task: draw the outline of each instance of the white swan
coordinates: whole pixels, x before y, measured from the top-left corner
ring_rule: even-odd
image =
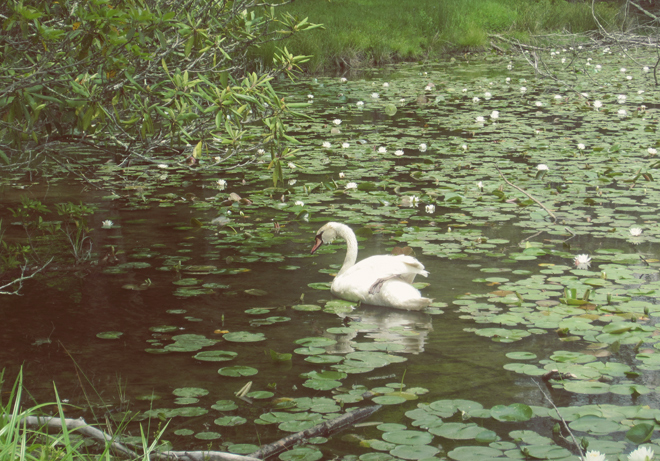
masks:
[[[358,245],[355,235],[351,228],[343,224],[335,222],[329,222],[319,229],[315,239],[315,243],[311,251],[312,255],[323,243],[330,243],[338,237],[343,238],[347,244],[347,252],[343,265],[333,281],[331,287],[331,293],[340,298],[351,301],[408,310],[420,310],[432,303],[432,299],[422,297],[420,292],[412,284],[415,276],[419,274],[425,277],[429,275],[420,262],[412,256],[400,255],[378,255],[367,258],[356,264]]]

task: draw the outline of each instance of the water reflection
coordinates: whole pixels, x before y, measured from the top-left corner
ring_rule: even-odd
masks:
[[[428,334],[433,331],[431,315],[419,312],[407,311],[402,311],[374,306],[364,305],[349,314],[338,314],[345,324],[349,325],[354,331],[348,334],[333,334],[326,332],[324,335],[338,341],[328,353],[339,353],[343,354],[355,351],[355,342],[362,338],[381,344],[396,344],[404,348],[393,347],[392,350],[398,353],[417,354],[424,352],[425,345]]]

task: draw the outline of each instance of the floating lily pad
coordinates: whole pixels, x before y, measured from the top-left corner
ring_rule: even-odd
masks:
[[[98,333],[96,336],[101,339],[119,339],[123,334],[123,332],[113,331],[110,331],[106,332]]]
[[[218,350],[214,351],[205,351],[197,353],[194,358],[201,361],[213,361],[211,362],[226,361],[233,360],[238,354],[232,351],[223,351]]]
[[[226,340],[232,342],[257,342],[264,341],[266,338],[263,333],[254,333],[242,331],[237,332],[233,332],[224,334],[223,337]]]
[[[244,424],[248,421],[244,418],[239,416],[225,416],[214,420],[214,423],[221,426],[235,426]]]
[[[258,373],[258,370],[255,368],[247,366],[242,366],[236,365],[238,366],[226,367],[222,368],[218,370],[218,373],[224,376],[235,377],[252,376]]]
[[[171,392],[178,397],[199,397],[203,396],[208,395],[209,391],[205,389],[201,388],[196,388],[189,387],[185,388],[178,388]]]

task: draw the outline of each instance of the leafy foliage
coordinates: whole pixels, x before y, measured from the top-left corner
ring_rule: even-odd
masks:
[[[286,133],[284,119],[294,114],[295,105],[286,103],[272,88],[271,81],[282,73],[291,77],[306,57],[293,55],[283,48],[274,59],[274,69],[248,73],[247,51],[252,48],[317,26],[289,15],[275,15],[275,7],[250,0],[229,2],[138,0],[106,0],[45,2],[38,0],[9,0],[0,10],[4,20],[0,48],[0,163],[16,165],[31,164],[51,154],[65,143],[127,156],[152,157],[159,154],[180,154],[188,145],[195,146],[189,153],[188,164],[198,163],[204,152],[214,152],[216,164],[231,159],[245,163],[253,160],[267,148],[275,161],[282,154],[281,141],[293,141]]]

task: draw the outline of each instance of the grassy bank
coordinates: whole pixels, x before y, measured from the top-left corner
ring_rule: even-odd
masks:
[[[563,0],[418,0],[407,2],[396,0],[302,0],[283,7],[290,13],[324,25],[325,29],[302,34],[291,40],[262,47],[253,58],[269,63],[276,46],[285,46],[294,53],[314,56],[306,66],[309,72],[321,72],[339,68],[378,64],[402,60],[417,60],[436,57],[448,52],[481,49],[489,44],[488,34],[503,33],[528,42],[534,34],[567,31],[575,33],[598,29],[592,14],[590,2],[569,3]],[[611,28],[620,27],[619,7],[616,2],[601,2],[596,4],[596,14],[602,25]]]

